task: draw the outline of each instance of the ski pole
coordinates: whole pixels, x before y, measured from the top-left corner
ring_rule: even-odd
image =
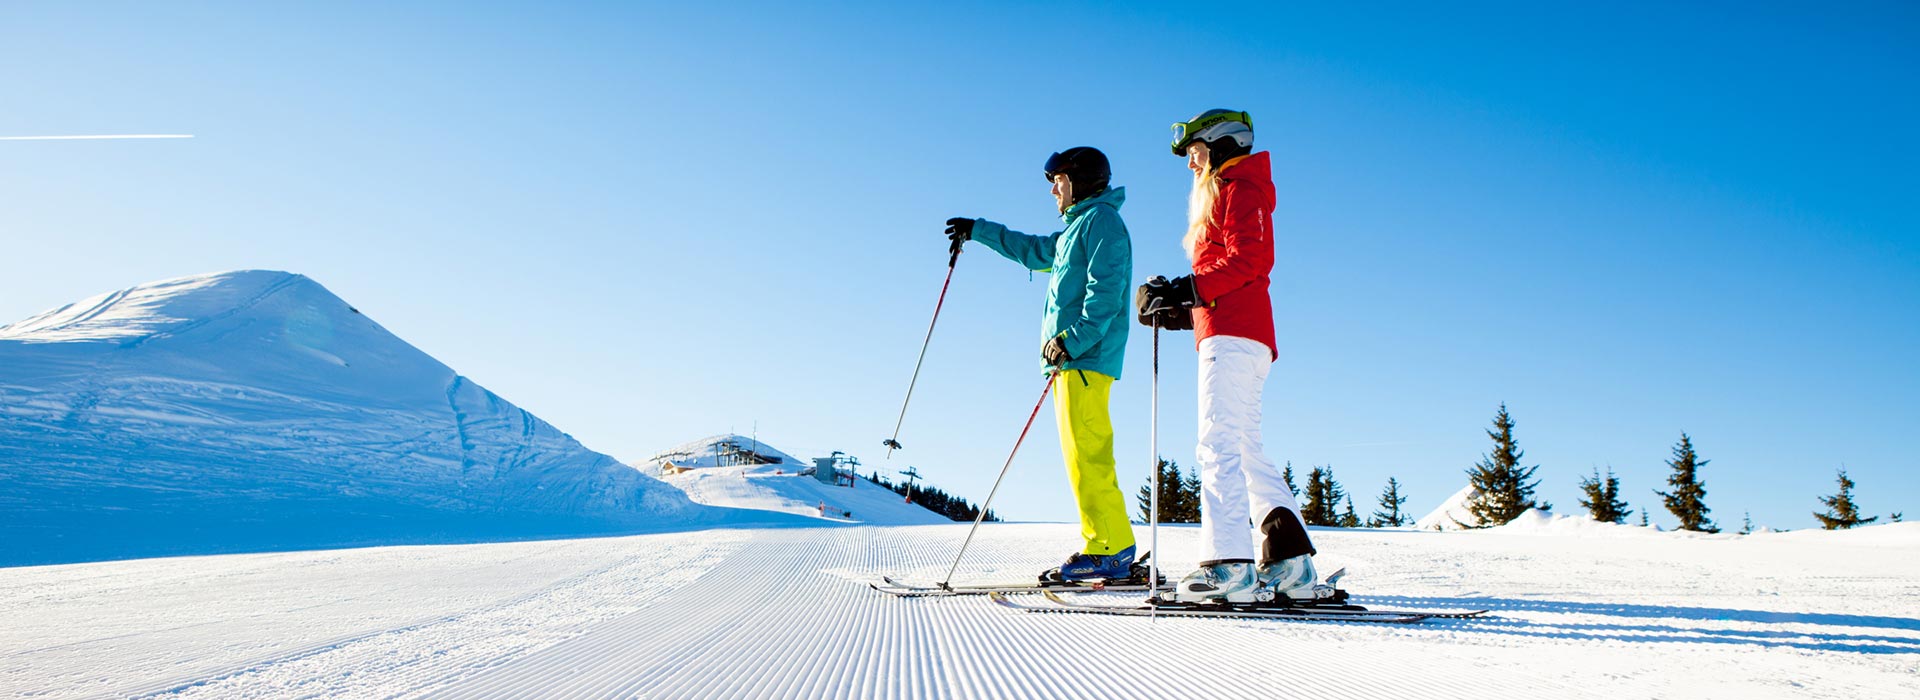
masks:
[[[982,505],[970,530],[946,577],[938,584],[941,589],[950,590],[950,582],[978,529],[988,512],[992,501],[1040,409],[1044,404],[1050,390],[1054,376],[1051,372],[1039,399],[1015,443],[986,500]]]
[[[1157,320],[1153,326],[1150,437],[1150,448],[1153,453],[1151,463],[1153,471],[1153,482],[1150,499],[1149,593],[1149,598],[1157,597],[1159,592],[1159,578],[1157,572],[1157,526],[1159,511],[1159,499],[1161,472],[1160,456],[1157,447],[1159,328]]]
[[[950,256],[948,271],[936,304],[935,309],[906,394],[892,437],[882,442],[887,448],[886,459],[890,459],[891,452],[902,447],[897,440],[919,374],[939,315],[955,269],[960,250],[956,247]]]

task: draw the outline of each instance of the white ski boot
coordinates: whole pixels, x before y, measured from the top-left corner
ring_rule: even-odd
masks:
[[[1196,603],[1224,601],[1230,603],[1250,603],[1255,601],[1259,582],[1255,575],[1255,566],[1250,562],[1231,562],[1203,566],[1181,580],[1174,593],[1174,600],[1179,602]]]
[[[1310,555],[1305,554],[1260,566],[1258,571],[1259,587],[1273,597],[1262,602],[1291,600],[1305,602],[1325,597],[1320,589],[1325,588],[1325,594],[1332,594],[1332,587],[1318,585],[1318,576]]]

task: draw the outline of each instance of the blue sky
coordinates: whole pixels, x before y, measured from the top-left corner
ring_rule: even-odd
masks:
[[[0,323],[139,281],[227,269],[270,268],[307,273],[413,344],[601,450],[631,459],[706,433],[753,430],[790,453],[845,449],[889,470],[915,465],[934,482],[965,496],[983,497],[1041,386],[1036,364],[1045,279],[976,247],[963,256],[895,459],[881,456],[944,270],[943,219],[970,214],[1036,233],[1058,226],[1039,166],[1049,153],[1075,144],[1102,147],[1125,187],[1138,276],[1178,273],[1187,171],[1166,149],[1167,124],[1215,106],[1250,110],[1259,148],[1273,151],[1279,201],[1274,291],[1281,356],[1266,390],[1268,453],[1298,468],[1330,463],[1364,515],[1389,476],[1400,478],[1419,513],[1451,494],[1489,444],[1482,431],[1504,400],[1547,500],[1575,512],[1579,477],[1612,466],[1634,508],[1657,507],[1670,447],[1686,430],[1707,459],[1708,502],[1722,526],[1806,527],[1841,465],[1860,483],[1860,504],[1875,515],[1920,506],[1915,434],[1920,434],[1920,216],[1914,208],[1920,13],[1912,5],[1640,4],[1595,7],[1385,5],[1353,10],[1266,4],[824,5],[536,4],[475,9],[468,3],[334,3],[297,9],[252,4],[10,3],[0,9],[0,134],[194,133],[194,140],[0,143]],[[995,508],[1016,519],[1069,519],[1073,511],[1045,415]],[[1123,485],[1130,493],[1148,473],[1149,335],[1136,329],[1114,400]],[[1190,335],[1162,340],[1161,452],[1191,463],[1195,399]]]

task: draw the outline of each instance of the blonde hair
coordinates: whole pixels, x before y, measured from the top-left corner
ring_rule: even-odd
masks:
[[[1208,168],[1195,176],[1189,199],[1189,225],[1182,244],[1190,261],[1198,259],[1200,245],[1205,238],[1207,226],[1216,223],[1214,209],[1220,195],[1221,181],[1217,176],[1217,169]]]

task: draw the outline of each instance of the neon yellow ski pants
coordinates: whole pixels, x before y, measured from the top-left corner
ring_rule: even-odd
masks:
[[[1117,481],[1109,398],[1114,378],[1098,372],[1077,369],[1059,371],[1054,378],[1054,396],[1060,440],[1067,473],[1078,507],[1086,554],[1110,555],[1135,545],[1125,500]]]

